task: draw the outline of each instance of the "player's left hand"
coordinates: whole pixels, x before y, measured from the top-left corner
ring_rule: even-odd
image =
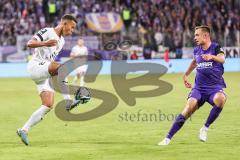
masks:
[[[213,59],[213,56],[210,54],[203,54],[202,57],[204,60],[208,61]]]

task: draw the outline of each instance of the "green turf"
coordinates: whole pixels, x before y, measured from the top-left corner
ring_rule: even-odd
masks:
[[[135,107],[128,107],[121,99],[116,109],[109,113],[103,116],[93,120],[82,122],[65,122],[58,119],[53,111],[49,113],[41,123],[33,128],[29,134],[30,146],[26,147],[20,141],[15,132],[17,128],[22,126],[34,110],[38,108],[40,103],[36,89],[33,82],[27,78],[5,78],[0,79],[0,84],[1,88],[0,93],[1,104],[0,119],[0,160],[60,160],[64,159],[69,160],[79,160],[96,159],[103,160],[107,159],[112,160],[118,160],[122,159],[126,160],[161,160],[159,159],[171,160],[175,159],[182,160],[190,159],[213,160],[239,159],[240,142],[239,138],[240,128],[239,114],[240,108],[239,97],[240,99],[240,87],[239,83],[240,77],[240,73],[225,73],[225,79],[228,85],[226,92],[228,96],[228,100],[222,113],[217,121],[210,128],[207,142],[203,143],[198,140],[198,132],[202,125],[205,121],[211,108],[207,104],[194,114],[190,121],[187,122],[179,133],[174,138],[171,145],[162,147],[156,145],[167,133],[172,123],[171,116],[180,112],[184,107],[189,90],[184,88],[181,74],[172,74],[166,75],[161,78],[173,84],[174,88],[170,93],[158,97],[138,99]],[[141,113],[149,115],[161,111],[161,113],[168,115],[169,120],[153,120],[143,121],[127,121],[120,118],[125,114],[137,114],[140,109]],[[109,76],[99,76],[96,82],[88,85],[93,88],[110,92],[116,94],[114,90]],[[101,102],[93,98],[89,103],[75,110],[74,113],[83,112],[92,108]],[[57,93],[55,101],[59,101],[63,98]]]

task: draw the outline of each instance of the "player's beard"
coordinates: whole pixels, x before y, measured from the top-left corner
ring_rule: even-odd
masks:
[[[200,46],[203,46],[205,44],[202,40],[202,42],[200,41],[196,41],[195,43]]]

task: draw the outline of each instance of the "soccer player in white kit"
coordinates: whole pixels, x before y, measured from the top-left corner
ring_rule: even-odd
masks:
[[[63,37],[68,36],[72,34],[76,27],[77,19],[71,15],[67,14],[61,18],[61,22],[54,28],[43,28],[33,36],[31,40],[28,41],[27,46],[30,48],[35,48],[32,60],[28,64],[27,68],[31,78],[36,83],[37,87],[42,103],[42,105],[30,116],[29,120],[25,123],[23,127],[17,130],[17,133],[25,145],[29,145],[28,137],[28,133],[31,127],[32,127],[41,121],[45,114],[47,114],[51,109],[54,103],[54,91],[49,83],[51,76],[54,76],[58,74],[58,69],[63,65],[55,62],[54,61],[55,58],[61,50],[65,42]],[[70,95],[64,92],[63,96],[67,103],[66,109],[69,110],[79,104],[81,102],[78,100],[73,100],[72,102]]]
[[[88,54],[88,50],[86,46],[84,46],[84,40],[81,38],[79,38],[77,42],[77,45],[74,46],[71,51],[70,56],[73,58],[81,56],[87,56]],[[84,86],[84,77],[86,73],[87,67],[87,65],[83,65],[79,67],[76,70],[77,74],[74,78],[74,80],[73,80],[76,85],[77,83],[77,81],[80,80],[80,86]]]

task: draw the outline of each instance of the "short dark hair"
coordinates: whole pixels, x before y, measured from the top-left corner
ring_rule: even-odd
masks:
[[[209,26],[205,25],[201,25],[196,27],[195,26],[195,30],[200,29],[204,32],[206,32],[210,34],[211,32],[211,30]]]
[[[66,15],[63,15],[61,19],[62,21],[65,20],[71,20],[75,22],[76,23],[77,23],[77,19],[72,15],[68,14],[64,14]]]

